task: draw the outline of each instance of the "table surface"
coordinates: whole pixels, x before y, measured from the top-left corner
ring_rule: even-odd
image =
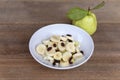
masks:
[[[28,47],[29,40],[32,34],[38,29],[46,25],[56,23],[71,23],[66,17],[66,12],[71,8],[77,6],[84,8],[95,5],[100,2],[102,1],[100,0],[49,0],[0,0],[0,80],[120,80],[120,25],[120,11],[119,13],[120,7],[120,0],[104,0],[106,3],[105,7],[101,9],[94,11],[97,16],[98,22],[98,28],[95,34],[92,36],[94,40],[95,46],[95,50],[93,55],[89,61],[81,66],[77,68],[69,70],[62,71],[50,69],[43,66],[38,63],[34,60],[30,54]]]

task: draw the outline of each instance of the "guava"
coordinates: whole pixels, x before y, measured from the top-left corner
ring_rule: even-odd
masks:
[[[74,21],[76,20],[73,20],[73,25],[77,26],[81,28],[87,32],[91,35],[94,34],[97,28],[97,24],[96,15],[94,13],[90,12],[82,19]]]

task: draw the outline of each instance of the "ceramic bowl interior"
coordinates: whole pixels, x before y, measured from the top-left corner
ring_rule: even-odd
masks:
[[[87,61],[89,60],[93,53],[94,49],[94,43],[90,35],[82,29],[72,25],[66,24],[50,24],[52,25],[44,26],[44,27],[39,29],[34,33],[30,39],[29,45],[29,49],[31,54],[36,61],[41,64],[45,66],[53,69],[57,69],[61,70],[70,69],[77,67],[81,65]],[[71,65],[67,67],[58,67],[54,66],[49,62],[43,59],[41,55],[37,54],[36,49],[35,51],[36,45],[40,44],[43,40],[44,40],[48,39],[50,36],[55,35],[65,35],[67,34],[71,34],[75,41],[76,40],[80,42],[80,48],[84,53],[84,58],[83,58],[79,61],[74,64]]]

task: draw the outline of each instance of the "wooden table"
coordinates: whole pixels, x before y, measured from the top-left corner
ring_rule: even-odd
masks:
[[[92,36],[94,40],[95,44],[95,50],[93,55],[89,61],[83,65],[77,68],[69,70],[62,71],[50,69],[43,66],[38,63],[34,60],[30,54],[28,47],[29,40],[32,34],[38,29],[46,25],[56,23],[70,23],[70,22],[66,17],[66,12],[72,7],[78,6],[80,7],[87,8],[88,6],[92,6],[97,4],[98,3],[102,1],[100,0],[0,0],[0,80],[120,80],[120,11],[119,13],[120,7],[120,0],[105,0],[106,4],[104,8],[95,11],[98,21],[98,28],[96,33]]]

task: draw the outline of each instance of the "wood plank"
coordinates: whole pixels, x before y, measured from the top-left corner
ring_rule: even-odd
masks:
[[[14,23],[27,24],[34,23],[36,24],[49,22],[47,23],[70,23],[70,21],[66,18],[66,14],[69,9],[73,7],[78,6],[83,8],[87,8],[88,6],[92,6],[97,4],[98,3],[102,1],[100,0],[96,0],[98,1],[92,0],[86,1],[82,0],[78,1],[69,0],[63,1],[65,0],[60,1],[54,0],[56,1],[48,0],[50,1],[38,0],[34,0],[36,1],[30,0],[32,1],[26,0],[11,0],[13,1],[7,0],[4,0],[0,1],[0,24],[10,24]],[[96,14],[98,19],[98,23],[120,23],[120,13],[118,12],[120,9],[120,4],[119,6],[120,1],[118,0],[105,0],[106,2],[106,4],[104,8],[95,11]]]
[[[111,23],[107,24],[107,23],[98,24],[98,28],[96,33],[92,36],[94,40],[95,44],[95,49],[94,53],[92,57],[88,62],[81,66],[77,68],[70,70],[61,71],[57,70],[50,69],[43,66],[36,62],[32,57],[29,52],[28,47],[29,40],[32,34],[38,29],[48,24],[41,23],[43,24],[8,24],[0,25],[0,80],[44,80],[57,80],[57,79],[61,80],[65,79],[66,80],[80,80],[78,79],[87,80],[120,80],[120,75],[119,77],[120,71],[120,47],[120,42],[119,38],[120,34],[119,35],[120,30],[120,26],[119,28],[120,23],[116,24]]]
[[[80,2],[77,0],[72,1],[74,0],[10,0],[13,1],[36,1],[34,2],[38,1],[47,2],[53,2],[51,1],[56,2],[64,2],[69,1],[67,2],[71,1],[69,2],[73,1],[72,2],[76,1]],[[0,0],[3,1],[10,1],[8,0]],[[109,0],[110,1],[117,1],[115,0]],[[93,0],[87,0],[90,1],[95,1]],[[104,1],[108,1],[108,0],[104,0]],[[85,0],[80,0],[83,1]],[[101,0],[97,0],[99,1]]]

